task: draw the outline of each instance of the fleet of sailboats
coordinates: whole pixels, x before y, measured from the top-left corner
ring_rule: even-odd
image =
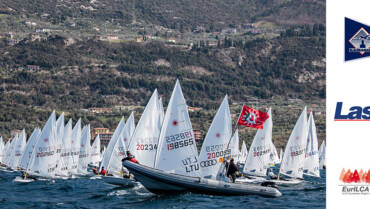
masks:
[[[82,127],[80,118],[73,127],[72,118],[65,124],[65,117],[63,112],[56,120],[56,114],[53,110],[42,130],[36,127],[27,141],[25,130],[5,143],[0,137],[0,161],[2,165],[9,169],[22,171],[33,178],[54,178],[92,175],[88,167],[99,167],[99,170],[105,169],[109,175],[102,179],[108,183],[122,185],[134,182],[133,177],[123,180],[122,176],[127,170],[123,167],[121,161],[129,150],[143,166],[169,173],[220,181],[218,177],[223,168],[225,161],[233,158],[244,167],[242,171],[250,179],[254,179],[259,182],[266,177],[267,169],[280,164],[279,179],[269,181],[299,183],[305,175],[309,176],[320,177],[320,169],[325,168],[325,142],[323,142],[318,150],[318,142],[314,120],[312,111],[307,121],[307,110],[304,108],[290,136],[284,152],[281,147],[279,156],[272,139],[272,110],[268,110],[269,117],[265,122],[262,129],[258,129],[248,153],[246,142],[242,140],[241,150],[239,150],[240,142],[238,128],[233,133],[230,110],[227,95],[223,100],[209,128],[198,156],[194,134],[185,99],[183,95],[179,81],[177,80],[165,113],[162,102],[156,89],[152,94],[136,126],[133,112],[126,121],[123,116],[117,126],[107,147],[101,152],[100,136],[98,134],[91,145],[90,124]]]

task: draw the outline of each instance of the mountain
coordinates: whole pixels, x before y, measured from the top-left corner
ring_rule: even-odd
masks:
[[[203,108],[201,112],[191,113],[195,128],[203,130],[207,129],[221,98],[228,94],[236,115],[241,103],[252,104],[265,107],[272,106],[276,109],[276,127],[274,135],[282,141],[294,124],[295,116],[303,105],[314,105],[318,112],[325,111],[325,0],[234,0],[226,1],[220,0],[206,1],[158,0],[152,1],[118,0],[1,0],[0,5],[0,70],[0,133],[7,137],[11,129],[20,129],[24,127],[29,131],[43,123],[47,118],[49,110],[56,109],[75,119],[82,116],[84,123],[90,122],[94,126],[113,128],[121,115],[128,114],[128,110],[105,115],[87,115],[85,109],[93,107],[140,106],[145,105],[153,90],[157,88],[166,105],[176,79],[180,79],[188,106]],[[325,137],[325,114],[318,117],[321,138]],[[116,40],[108,40],[107,36],[112,34],[121,36]],[[141,43],[130,41],[150,37]],[[175,43],[169,43],[171,38],[175,38]],[[244,130],[248,137],[254,135]]]
[[[216,0],[208,1],[200,0],[196,1],[168,0],[141,1],[135,0],[57,0],[2,0],[0,3],[0,14],[7,15],[18,16],[18,21],[21,19],[38,22],[38,27],[50,24],[54,27],[62,26],[67,27],[73,22],[77,27],[90,28],[112,21],[119,25],[126,25],[134,23],[141,23],[188,31],[192,30],[198,26],[202,26],[209,30],[214,30],[236,25],[253,23],[254,22],[265,21],[280,25],[321,24],[325,24],[325,0],[304,0],[300,1],[290,0]]]

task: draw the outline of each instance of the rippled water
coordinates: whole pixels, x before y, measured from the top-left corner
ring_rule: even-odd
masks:
[[[10,172],[0,171],[0,188],[3,190],[0,193],[0,207],[5,208],[142,208],[233,208],[320,208],[325,208],[326,192],[325,175],[325,171],[322,171],[323,178],[319,179],[312,178],[303,184],[290,187],[278,187],[283,195],[281,198],[265,198],[257,196],[234,196],[230,197],[203,195],[188,193],[170,196],[160,196],[150,193],[143,186],[127,189],[121,188],[105,183],[101,179],[79,178],[66,180],[36,181],[29,183],[21,183],[13,182],[16,176],[21,175],[17,172]]]

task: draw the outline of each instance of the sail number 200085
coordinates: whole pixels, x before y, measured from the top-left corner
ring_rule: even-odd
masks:
[[[167,146],[168,150],[172,150],[180,148],[191,145],[195,144],[194,143],[193,135],[191,131],[188,131],[181,133],[166,137],[165,139],[167,143]]]

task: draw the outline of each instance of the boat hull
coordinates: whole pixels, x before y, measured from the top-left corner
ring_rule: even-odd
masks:
[[[282,186],[288,186],[300,184],[304,182],[303,180],[297,179],[289,179],[281,180],[283,179],[278,180],[276,179],[273,179],[269,180],[265,180],[258,182],[261,183],[271,183]]]
[[[158,194],[169,193],[190,192],[203,194],[218,195],[259,195],[267,197],[280,197],[281,195],[280,191],[275,188],[259,186],[255,185],[231,183],[207,179],[197,177],[193,177],[170,173],[156,169],[141,165],[128,161],[124,161],[123,164],[131,173],[135,175],[135,178],[139,181],[150,191]]]
[[[249,176],[248,178],[237,178],[235,182],[238,183],[260,183],[264,180],[266,179],[262,177]]]
[[[113,176],[101,176],[102,180],[107,183],[110,184],[123,187],[133,187],[138,184],[137,183],[135,180],[126,178],[119,177]]]

